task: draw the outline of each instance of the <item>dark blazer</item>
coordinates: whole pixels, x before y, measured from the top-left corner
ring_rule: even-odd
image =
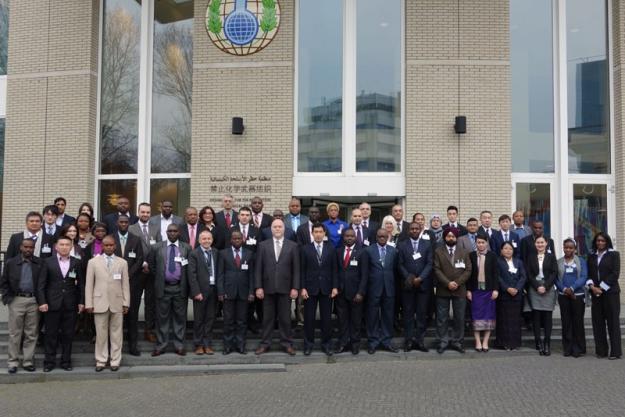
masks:
[[[537,253],[535,246],[535,240],[533,235],[529,235],[531,236],[527,236],[521,240],[521,244],[520,255],[521,259],[525,264],[527,261],[531,256],[535,256]],[[547,252],[549,252],[555,256],[555,247],[554,243],[552,239],[545,236],[547,240]]]
[[[372,239],[371,241],[372,245],[375,240],[375,236],[377,232],[377,231],[381,226],[378,222],[370,220],[368,222],[368,228],[374,237],[373,241]]]
[[[70,257],[70,265],[67,276],[63,276],[58,262],[58,258],[55,256],[42,260],[42,265],[40,269],[37,285],[37,301],[39,305],[48,304],[49,311],[57,311],[63,309],[77,309],[79,304],[84,304],[84,293],[85,277],[82,271],[80,260]],[[69,278],[73,272],[77,276],[74,278]]]
[[[170,244],[169,240],[167,241],[159,242],[154,245],[153,246],[148,257],[149,268],[154,277],[154,293],[156,298],[162,298],[164,294],[166,266],[168,245]],[[188,292],[188,265],[181,265],[181,269],[180,286],[181,284],[182,295],[186,297]],[[188,260],[191,252],[191,247],[186,243],[179,241],[179,250],[181,258]]]
[[[618,281],[620,273],[620,256],[619,252],[610,249],[602,258],[598,266],[597,265],[598,258],[596,253],[590,254],[587,261],[588,267],[588,278],[593,281],[593,285],[599,287],[602,281],[610,287],[607,293],[620,293],[620,287]]]
[[[311,243],[312,240],[312,236],[309,228],[310,226],[309,222],[307,222],[300,225],[296,232],[297,238],[297,243],[301,246]]]
[[[293,231],[290,227],[286,226],[284,234],[286,239],[290,240],[296,243],[298,243],[298,238],[295,231]],[[267,227],[263,229],[262,228],[260,239],[261,237],[261,241],[271,239],[272,237],[271,227]]]
[[[365,261],[368,274],[367,293],[369,296],[380,297],[384,293],[389,297],[395,296],[395,278],[397,271],[398,257],[396,248],[389,245],[385,245],[386,249],[386,254],[383,266],[380,260],[379,252],[377,244],[373,244],[365,249]]]
[[[261,221],[259,227],[257,227],[261,230],[265,228],[270,227],[273,221],[273,217],[272,216],[265,213],[262,213]],[[250,219],[250,224],[255,225],[254,220],[254,214],[256,214],[252,212],[251,221]],[[286,227],[286,222],[285,225]]]
[[[247,239],[243,243],[243,248],[250,250],[255,252],[259,244],[262,240],[261,231],[252,224],[250,223],[247,227]],[[231,239],[231,235],[233,231],[241,231],[241,225],[242,224],[238,223],[226,231],[226,242],[225,247],[227,248],[231,247],[230,241]],[[248,244],[250,238],[256,241],[254,244]]]
[[[337,256],[338,278],[339,292],[343,292],[346,298],[353,299],[357,293],[365,297],[367,290],[368,270],[366,262],[362,259],[365,257],[365,247],[356,244],[350,254],[350,261],[346,267],[344,267],[345,249],[345,244],[336,250]],[[356,265],[352,265],[355,260]]]
[[[491,239],[489,240],[490,248],[495,254],[500,255],[500,248],[504,241],[503,234],[504,233],[500,230],[493,232]],[[509,229],[509,237],[508,239],[512,244],[514,248],[513,256],[517,258],[521,256],[521,241],[517,233]]]
[[[301,284],[301,289],[306,289],[309,295],[316,295],[321,294],[329,296],[333,288],[338,288],[338,269],[336,251],[332,244],[327,241],[322,243],[322,252],[321,263],[318,261],[316,247],[316,243],[311,243],[300,248]]]
[[[491,226],[491,234],[490,236],[483,225],[479,225],[477,233],[480,234],[484,234],[490,237],[499,231],[497,230]]]
[[[20,245],[24,238],[24,232],[23,231],[11,235],[7,249],[5,255],[5,259],[9,259],[21,254],[20,249]],[[41,237],[41,243],[40,248],[42,248],[47,244],[50,249],[50,253],[40,253],[40,258],[46,258],[51,256],[56,240],[56,236],[51,236],[46,233],[42,230]],[[57,231],[59,229],[57,226]]]
[[[102,222],[106,225],[108,234],[112,234],[117,232],[117,221],[120,214],[119,212],[113,212],[115,213],[110,213],[106,215],[102,218]],[[130,224],[134,224],[138,221],[138,217],[134,214],[130,214]]]
[[[184,242],[190,244],[191,244],[190,239],[188,228],[189,224],[185,222],[180,226],[180,232],[179,239]],[[204,229],[201,229],[201,223],[199,222],[197,223],[196,224],[196,228],[195,243],[194,247],[197,247],[199,242],[199,236],[200,232]],[[213,240],[215,240],[215,238],[213,235]]]
[[[499,257],[492,251],[487,251],[485,257],[485,287],[486,291],[492,291],[499,290],[499,271],[497,261]],[[467,289],[471,291],[478,290],[478,272],[477,252],[470,252],[470,257],[472,265],[472,270],[471,275],[467,283]]]
[[[454,253],[453,259],[450,258],[446,244],[441,244],[434,252],[434,264],[436,292],[437,296],[454,297],[466,297],[466,283],[471,275],[472,267],[470,252],[464,250],[456,246]],[[451,281],[455,281],[460,287],[453,292],[448,289],[448,286]],[[464,268],[457,268],[456,263],[461,260],[464,264]]]
[[[545,257],[543,261],[543,270],[544,280],[538,281],[536,278],[539,272],[538,258],[536,253],[529,257],[525,262],[525,268],[527,275],[527,281],[536,291],[540,286],[544,286],[547,290],[554,286],[554,285],[559,273],[558,269],[557,260],[553,253],[545,253]]]
[[[200,233],[204,230],[210,230],[213,236],[213,242],[212,247],[213,247],[219,250],[224,249],[230,243],[226,239],[227,231],[225,227],[213,222],[212,228],[208,228],[204,223],[199,223],[198,232],[198,239]]]
[[[223,210],[222,210],[218,212],[217,212],[215,216],[214,223],[226,229],[228,228],[225,219],[225,215]],[[237,224],[238,222],[238,213],[236,210],[232,210],[231,226]]]
[[[404,220],[402,220],[402,228],[400,233],[398,237],[397,236],[397,241],[398,243],[403,241],[409,238],[409,231],[410,223]],[[371,242],[373,243],[376,239],[374,238]],[[395,224],[396,226],[396,221]]]
[[[75,223],[76,220],[77,219],[72,216],[71,216],[66,213],[64,213],[63,219],[61,225],[59,226],[57,224],[57,227],[61,227],[61,228],[66,225]]]
[[[224,294],[228,300],[246,300],[249,296],[254,294],[254,280],[255,252],[241,248],[240,256],[241,258],[241,266],[237,268],[234,256],[232,247],[230,247],[219,251],[219,263],[217,281],[218,295],[223,296]],[[245,269],[244,265],[247,265],[247,270]]]
[[[376,235],[377,231],[361,225],[361,232],[363,240],[362,245],[364,246],[368,246],[375,243],[376,241]],[[354,228],[353,223],[350,223],[348,227],[353,230],[356,235],[358,234]]]
[[[433,278],[431,273],[433,266],[433,253],[431,241],[419,239],[418,247],[419,259],[414,259],[414,249],[412,245],[412,241],[409,237],[408,239],[399,243],[397,248],[399,256],[399,262],[398,266],[401,277],[402,288],[407,291],[419,290],[419,292],[430,291],[433,286]],[[420,286],[417,288],[411,285],[406,287],[406,281],[415,277],[423,278]]]
[[[204,256],[202,247],[198,246],[189,253],[188,277],[189,295],[190,299],[200,293],[206,298],[211,290],[210,285],[210,271]],[[217,281],[219,273],[219,252],[216,248],[210,247],[212,267],[214,274],[214,285],[217,285]]]
[[[255,288],[262,288],[266,294],[289,294],[291,289],[300,290],[300,262],[299,249],[297,244],[287,239],[283,240],[280,256],[277,262],[275,258],[274,243],[273,238],[262,242],[258,246],[256,254],[255,277]]]
[[[516,288],[519,292],[515,298],[519,298],[522,297],[522,293],[525,286],[527,277],[523,263],[520,259],[512,257],[513,264],[516,269],[515,273],[510,272],[508,263],[506,261],[504,257],[499,257],[497,261],[499,276],[499,287],[501,291],[500,297],[507,298],[513,298],[506,292],[510,288]]]
[[[128,271],[129,279],[133,280],[142,269],[142,267],[145,257],[143,249],[142,239],[139,238],[131,233],[127,232],[127,238],[123,257],[122,257],[119,233],[113,234],[116,246],[114,254],[119,257],[125,259],[128,265]]]
[[[17,256],[6,260],[4,264],[2,275],[0,279],[0,292],[2,295],[2,302],[6,305],[11,303],[14,298],[16,293],[20,290],[19,286],[21,275],[21,269],[24,262],[21,254]],[[31,257],[31,265],[33,285],[33,289],[36,296],[37,294],[39,273],[41,268],[42,260],[36,257]]]
[[[461,225],[458,221],[457,224],[457,229],[460,231],[459,236],[463,236],[467,234],[468,232],[468,231],[465,226]],[[450,223],[448,222],[442,226],[443,231],[444,231],[450,228]]]

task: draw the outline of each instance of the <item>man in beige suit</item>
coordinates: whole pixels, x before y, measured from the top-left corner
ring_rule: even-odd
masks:
[[[93,258],[88,262],[86,279],[85,296],[85,306],[87,311],[94,314],[94,318],[96,330],[96,342],[95,346],[96,372],[103,370],[109,357],[109,338],[110,340],[110,363],[111,371],[115,372],[119,369],[123,339],[123,315],[127,314],[129,308],[130,298],[128,267],[126,260],[114,255],[116,245],[113,237],[109,235],[104,238],[102,243],[103,249],[103,254]]]

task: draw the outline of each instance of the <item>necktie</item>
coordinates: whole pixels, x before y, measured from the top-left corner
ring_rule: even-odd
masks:
[[[212,262],[211,263],[212,258],[211,256],[211,252],[207,250],[205,250],[204,253],[205,260],[208,267],[209,271],[211,270],[211,266]]]
[[[384,263],[386,254],[386,250],[385,246],[382,246],[380,250],[380,261],[383,267],[384,267]]]
[[[142,228],[143,232],[143,236],[146,243],[149,243],[149,236],[148,229],[146,224],[143,224]]]
[[[363,220],[363,225],[364,227],[368,227],[368,220]]]
[[[319,264],[321,264],[322,258],[322,250],[321,245],[317,244],[316,246],[317,254],[317,259]]]
[[[254,222],[256,226],[256,227],[260,227],[259,214],[255,214],[254,217]]]
[[[345,270],[348,266],[350,260],[351,252],[351,248],[347,247],[345,249],[345,256],[343,266]]]
[[[247,240],[247,226],[245,225],[242,226],[243,230],[242,231],[244,241],[245,240]]]
[[[504,234],[504,241],[507,242],[508,240],[508,234],[506,231]]]
[[[125,235],[120,235],[120,246],[122,257],[124,256],[125,251],[125,247],[127,236]]]
[[[400,234],[401,232],[401,223],[399,220],[397,223],[397,230]]]
[[[31,239],[36,242],[38,238],[37,234],[36,234],[32,236],[31,235]]]
[[[414,253],[417,253],[418,251],[418,239],[417,241],[413,241],[413,247]]]
[[[475,235],[472,234],[470,235],[472,244],[472,249],[475,251],[477,249],[476,244],[476,240]]]
[[[168,263],[168,271],[171,273],[175,273],[176,269],[175,260],[176,253],[174,244],[170,244],[170,249]]]
[[[357,238],[358,242],[362,244],[363,242],[361,230],[361,227],[359,226],[357,226]]]
[[[53,230],[52,226],[49,226],[48,229],[48,233],[49,235],[53,235]]]
[[[241,265],[240,251],[239,249],[235,249],[235,259],[234,259],[236,267],[239,269]]]
[[[112,260],[110,256],[106,256],[107,269],[110,273],[112,266]]]
[[[454,255],[453,248],[449,248],[449,254],[452,259],[453,259],[453,253]]]
[[[227,227],[230,228],[231,224],[231,216],[229,212],[226,212],[225,215],[225,219]]]
[[[276,262],[278,262],[281,251],[281,245],[279,240],[275,240],[275,252]]]

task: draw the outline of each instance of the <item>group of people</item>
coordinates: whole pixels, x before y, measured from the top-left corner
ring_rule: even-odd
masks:
[[[327,220],[321,221],[321,209],[313,205],[305,216],[298,198],[292,197],[286,215],[280,210],[264,214],[262,198],[257,197],[236,212],[232,195],[225,195],[219,213],[211,207],[186,207],[183,218],[175,215],[172,201],[161,201],[159,214],[153,215],[150,203],[140,203],[136,215],[131,213],[129,199],[119,196],[116,211],[95,222],[92,205],[83,202],[75,219],[65,212],[67,201],[61,196],[40,212],[27,213],[25,230],[11,235],[0,283],[3,302],[9,306],[9,334],[8,373],[16,373],[21,358],[23,370],[35,371],[33,358],[38,336],[44,334],[44,373],[57,367],[57,349],[61,347],[60,368],[72,371],[72,343],[77,327],[86,332],[95,329],[95,371],[120,369],[125,326],[129,354],[138,356],[138,309],[144,297],[145,339],[155,344],[151,356],[161,356],[172,342],[177,355],[184,355],[188,299],[193,302],[193,338],[195,355],[213,354],[213,330],[218,311],[223,313],[223,354],[247,354],[246,332],[260,333],[260,343],[254,352],[259,356],[270,349],[276,323],[279,330],[280,345],[290,356],[295,354],[292,332],[292,313],[304,331],[304,355],[310,355],[315,346],[315,329],[319,315],[321,350],[327,355],[346,352],[358,354],[364,332],[368,354],[380,349],[399,352],[392,340],[397,322],[403,327],[404,350],[428,351],[424,338],[428,321],[435,316],[438,353],[451,349],[464,353],[465,312],[471,316],[476,351],[489,352],[491,331],[496,330],[496,346],[510,351],[520,347],[523,315],[531,320],[537,351],[542,355],[551,355],[552,312],[558,302],[561,311],[563,355],[578,357],[586,353],[584,326],[585,303],[592,302],[592,321],[597,357],[621,358],[619,282],[620,258],[607,234],[600,232],[593,239],[593,253],[585,260],[576,254],[576,241],[567,238],[563,243],[564,256],[557,260],[553,240],[544,235],[542,221],[533,220],[528,228],[522,211],[498,217],[499,231],[492,228],[493,216],[488,210],[460,225],[457,206],[448,206],[446,225],[440,215],[431,215],[428,225],[423,213],[416,213],[410,223],[404,220],[403,206],[395,205],[380,225],[371,219],[371,206],[365,202],[351,212],[350,223],[339,219],[340,205],[331,202],[326,208]],[[338,315],[338,338],[333,342],[332,313]]]

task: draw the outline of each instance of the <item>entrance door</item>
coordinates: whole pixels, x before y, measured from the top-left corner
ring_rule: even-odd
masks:
[[[325,198],[321,197],[301,197],[302,203],[302,213],[307,214],[309,207],[316,206],[320,208],[322,221],[327,219],[326,208],[327,204],[334,202],[340,205],[340,213],[339,218],[345,221],[351,223],[351,213],[354,208],[358,208],[363,201],[368,202],[371,206],[372,211],[371,220],[381,223],[383,217],[391,213],[392,206],[400,203],[402,197],[393,198],[385,197],[329,197]]]

